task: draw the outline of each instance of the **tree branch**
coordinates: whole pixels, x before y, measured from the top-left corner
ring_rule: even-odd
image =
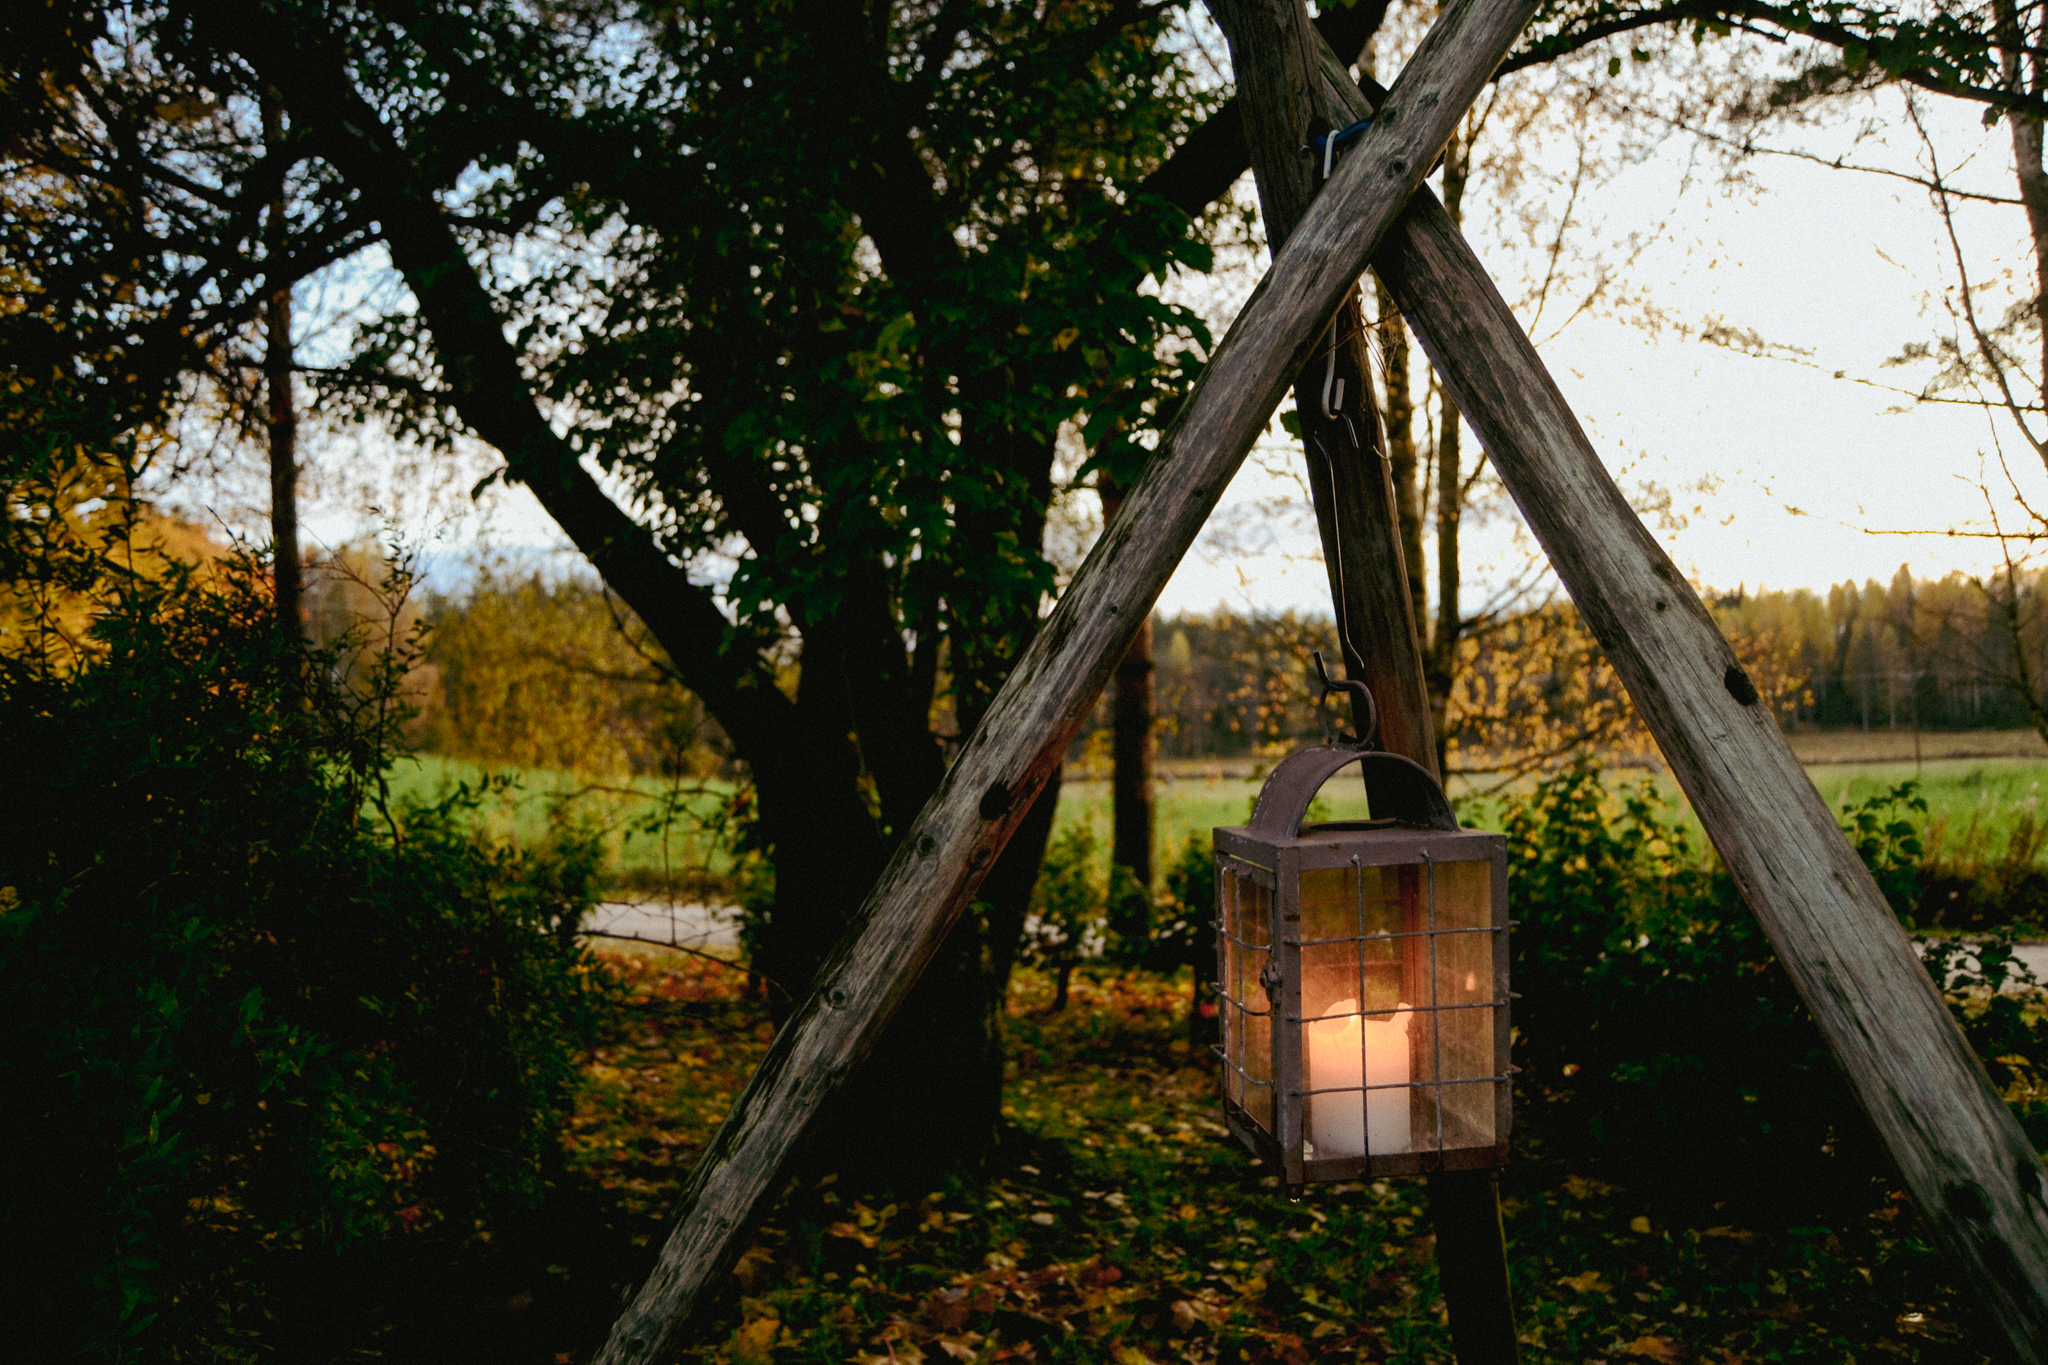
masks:
[[[294,32],[273,16],[252,12],[230,18],[201,3],[186,11],[224,47],[239,51],[282,91],[322,153],[351,181],[382,225],[384,239],[431,329],[457,412],[505,457],[510,477],[527,484],[601,575],[652,629],[689,687],[703,699],[743,751],[781,748],[792,708],[761,659],[739,660],[727,646],[733,628],[707,592],[661,552],[653,538],[610,499],[540,412],[494,307],[437,203],[364,98],[348,83],[343,55],[330,35]]]

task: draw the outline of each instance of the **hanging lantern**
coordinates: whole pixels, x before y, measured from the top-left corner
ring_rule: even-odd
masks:
[[[1402,757],[1337,742],[1295,753],[1271,772],[1247,825],[1216,829],[1224,1101],[1229,1126],[1254,1152],[1275,1166],[1287,1184],[1499,1166],[1505,1162],[1511,1110],[1505,839],[1460,827],[1440,786],[1424,769]],[[1327,780],[1353,763],[1362,767],[1372,820],[1303,824],[1310,805]]]

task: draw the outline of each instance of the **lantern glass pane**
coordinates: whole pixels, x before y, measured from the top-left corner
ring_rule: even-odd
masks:
[[[1411,1084],[1414,1068],[1412,1035],[1416,997],[1404,928],[1414,917],[1414,879],[1398,866],[1353,866],[1302,872],[1300,949],[1304,1079],[1308,1093],[1307,1138],[1312,1159],[1350,1158],[1409,1150],[1413,1144]]]
[[[1436,1051],[1428,1069],[1440,1081],[1443,1147],[1488,1146],[1494,1144],[1497,1093],[1495,1034],[1501,1015],[1497,1001],[1492,863],[1485,861],[1435,863],[1426,870],[1432,886],[1433,930],[1426,940],[1433,945],[1434,1021],[1431,1042]]]
[[[1227,1096],[1268,1133],[1274,1129],[1272,1069],[1271,1010],[1261,978],[1271,957],[1272,892],[1249,877],[1227,867],[1222,878],[1223,995],[1222,1002]]]

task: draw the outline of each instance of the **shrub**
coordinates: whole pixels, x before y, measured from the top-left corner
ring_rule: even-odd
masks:
[[[1185,967],[1191,968],[1193,980],[1188,1022],[1190,1042],[1205,1044],[1218,1041],[1220,1028],[1213,989],[1218,972],[1216,879],[1212,835],[1194,830],[1172,856],[1165,869],[1163,890],[1155,911],[1157,926],[1150,947],[1150,965],[1169,974]]]
[[[1056,984],[1051,1010],[1058,1011],[1066,1006],[1072,972],[1081,960],[1100,957],[1104,951],[1106,890],[1095,872],[1102,849],[1090,824],[1076,821],[1058,832],[1049,843],[1024,922],[1023,960],[1053,971]]]
[[[1665,1205],[1740,1207],[1742,1217],[1796,1221],[1867,1205],[1891,1165],[1772,950],[1723,868],[1691,846],[1669,806],[1646,784],[1615,799],[1588,761],[1548,779],[1506,811],[1512,884],[1517,1082],[1517,1143],[1528,1157],[1609,1178]],[[2016,968],[2006,948],[1991,946],[1966,963],[1936,951],[1929,966],[1945,982],[1960,965],[1971,970],[1949,984],[1951,1005],[2003,1090],[2017,1098],[2037,1084],[2048,1037],[2001,988]],[[1906,788],[1847,812],[1850,836],[1899,908],[1913,903],[1909,872],[1919,853],[1907,819],[1915,793]]]
[[[11,1177],[0,1186],[0,1298],[11,1305],[10,1341],[27,1358],[243,1359],[278,1350],[287,1323],[311,1344],[325,1315],[346,1310],[348,1274],[426,1243],[463,1246],[541,1198],[558,1155],[555,1136],[584,1041],[593,1035],[602,987],[572,935],[597,861],[594,842],[570,830],[538,853],[493,846],[468,832],[469,792],[424,809],[391,809],[373,799],[396,725],[389,695],[348,694],[334,679],[401,677],[402,660],[351,673],[335,650],[304,657],[277,642],[262,564],[241,557],[201,580],[185,570],[117,581],[100,597],[86,646],[63,663],[27,650],[0,659],[0,824],[0,1143]]]

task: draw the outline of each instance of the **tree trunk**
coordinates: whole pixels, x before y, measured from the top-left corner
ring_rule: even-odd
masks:
[[[1061,784],[1055,771],[980,889],[979,914],[964,915],[911,991],[852,1085],[835,1101],[806,1160],[813,1173],[839,1172],[856,1185],[922,1192],[949,1172],[976,1169],[998,1149],[1004,1136],[1001,1107],[1004,1060],[1003,1014],[1026,909],[1052,831]]]
[[[1139,629],[1116,672],[1112,691],[1113,821],[1112,865],[1128,869],[1137,891],[1142,893],[1141,905],[1112,905],[1113,928],[1130,943],[1149,941],[1150,896],[1154,881],[1153,853],[1156,823],[1154,781],[1153,635],[1149,616]],[[1106,477],[1099,483],[1105,522],[1115,517],[1122,504],[1124,491]]]
[[[288,228],[282,196],[268,204],[264,232],[267,278],[265,373],[275,608],[280,635],[291,645],[303,642],[302,592],[297,505],[296,410],[293,388],[294,359],[291,335],[291,281],[279,276],[288,249]],[[266,145],[274,150],[282,139],[281,106],[267,99],[261,108]]]
[[[845,932],[895,842],[860,798],[864,769],[889,768],[892,780],[878,783],[885,824],[900,831],[944,776],[927,721],[929,705],[887,704],[900,691],[914,701],[915,678],[932,676],[896,644],[897,659],[879,660],[863,610],[888,609],[856,589],[832,621],[818,624],[806,637],[798,691],[799,714],[813,742],[778,755],[772,784],[755,765],[764,822],[774,841],[775,897],[753,965],[777,984],[769,999],[777,1025],[784,1024]],[[951,1171],[978,1166],[999,1143],[1003,1052],[1001,1016],[1028,901],[1050,832],[1060,784],[1050,781],[983,887],[981,914],[961,918],[824,1125],[831,1138],[809,1149],[805,1164],[815,1175],[834,1171],[858,1186],[924,1187]],[[857,726],[859,749],[843,738]]]
[[[1058,774],[1044,787],[982,888],[977,911],[957,923],[861,1069],[859,1081],[838,1099],[826,1127],[832,1138],[811,1148],[807,1162],[818,1173],[836,1171],[858,1184],[925,1188],[950,1171],[979,1166],[1001,1141],[1002,1015],[1025,916],[1057,810]],[[890,851],[944,776],[940,752],[928,728],[933,670],[905,651],[883,579],[857,572],[840,612],[806,632],[798,702],[820,736],[856,734],[858,747],[839,742],[829,774],[834,790],[856,798],[838,819],[873,847],[865,857],[823,858],[778,844],[776,905],[767,936],[779,955],[799,957],[804,988],[838,942]],[[953,696],[963,726],[971,728],[1037,630],[1035,604],[989,600],[968,583],[955,583],[949,601],[954,613]],[[989,508],[960,527],[963,539],[994,555],[1007,537],[1036,541],[1050,494],[1051,445],[999,427],[976,425],[962,444],[980,466],[999,472],[1018,501]],[[1001,409],[1005,376],[993,373],[966,386],[962,396],[968,415]],[[865,772],[880,796],[882,829],[857,799]],[[803,883],[786,892],[785,864]],[[778,1022],[805,992],[800,988],[778,1014]],[[829,775],[813,767],[809,782]]]
[[[2035,256],[2035,310],[2040,349],[2040,371],[2035,377],[2042,393],[2048,396],[2048,169],[2044,169],[2043,124],[2037,119],[2015,114],[2007,116],[2019,192],[2026,215]],[[2041,58],[2039,53],[2040,27],[2033,28],[2031,45],[2022,30],[2019,12],[2013,0],[1994,0],[1994,30],[2000,50],[2001,78],[2008,91],[2028,95],[2041,87]]]
[[[1113,861],[1130,870],[1138,887],[1149,894],[1153,884],[1153,842],[1155,833],[1152,628],[1149,618],[1143,622],[1115,674],[1113,710]]]
[[[1438,608],[1426,671],[1439,768],[1447,772],[1449,701],[1457,676],[1459,647],[1462,635],[1460,534],[1465,486],[1462,466],[1461,415],[1454,400],[1438,386],[1439,422],[1436,453],[1436,504]],[[1462,197],[1468,182],[1473,133],[1468,129],[1452,139],[1446,151],[1443,176],[1445,210],[1455,225],[1462,221]]]
[[[1419,622],[1428,620],[1424,591],[1425,567],[1420,535],[1420,502],[1417,486],[1417,458],[1410,344],[1407,330],[1389,293],[1381,286],[1376,289],[1377,328],[1382,352],[1385,401],[1386,454],[1396,511],[1401,527],[1400,547],[1410,589],[1414,619]]]

